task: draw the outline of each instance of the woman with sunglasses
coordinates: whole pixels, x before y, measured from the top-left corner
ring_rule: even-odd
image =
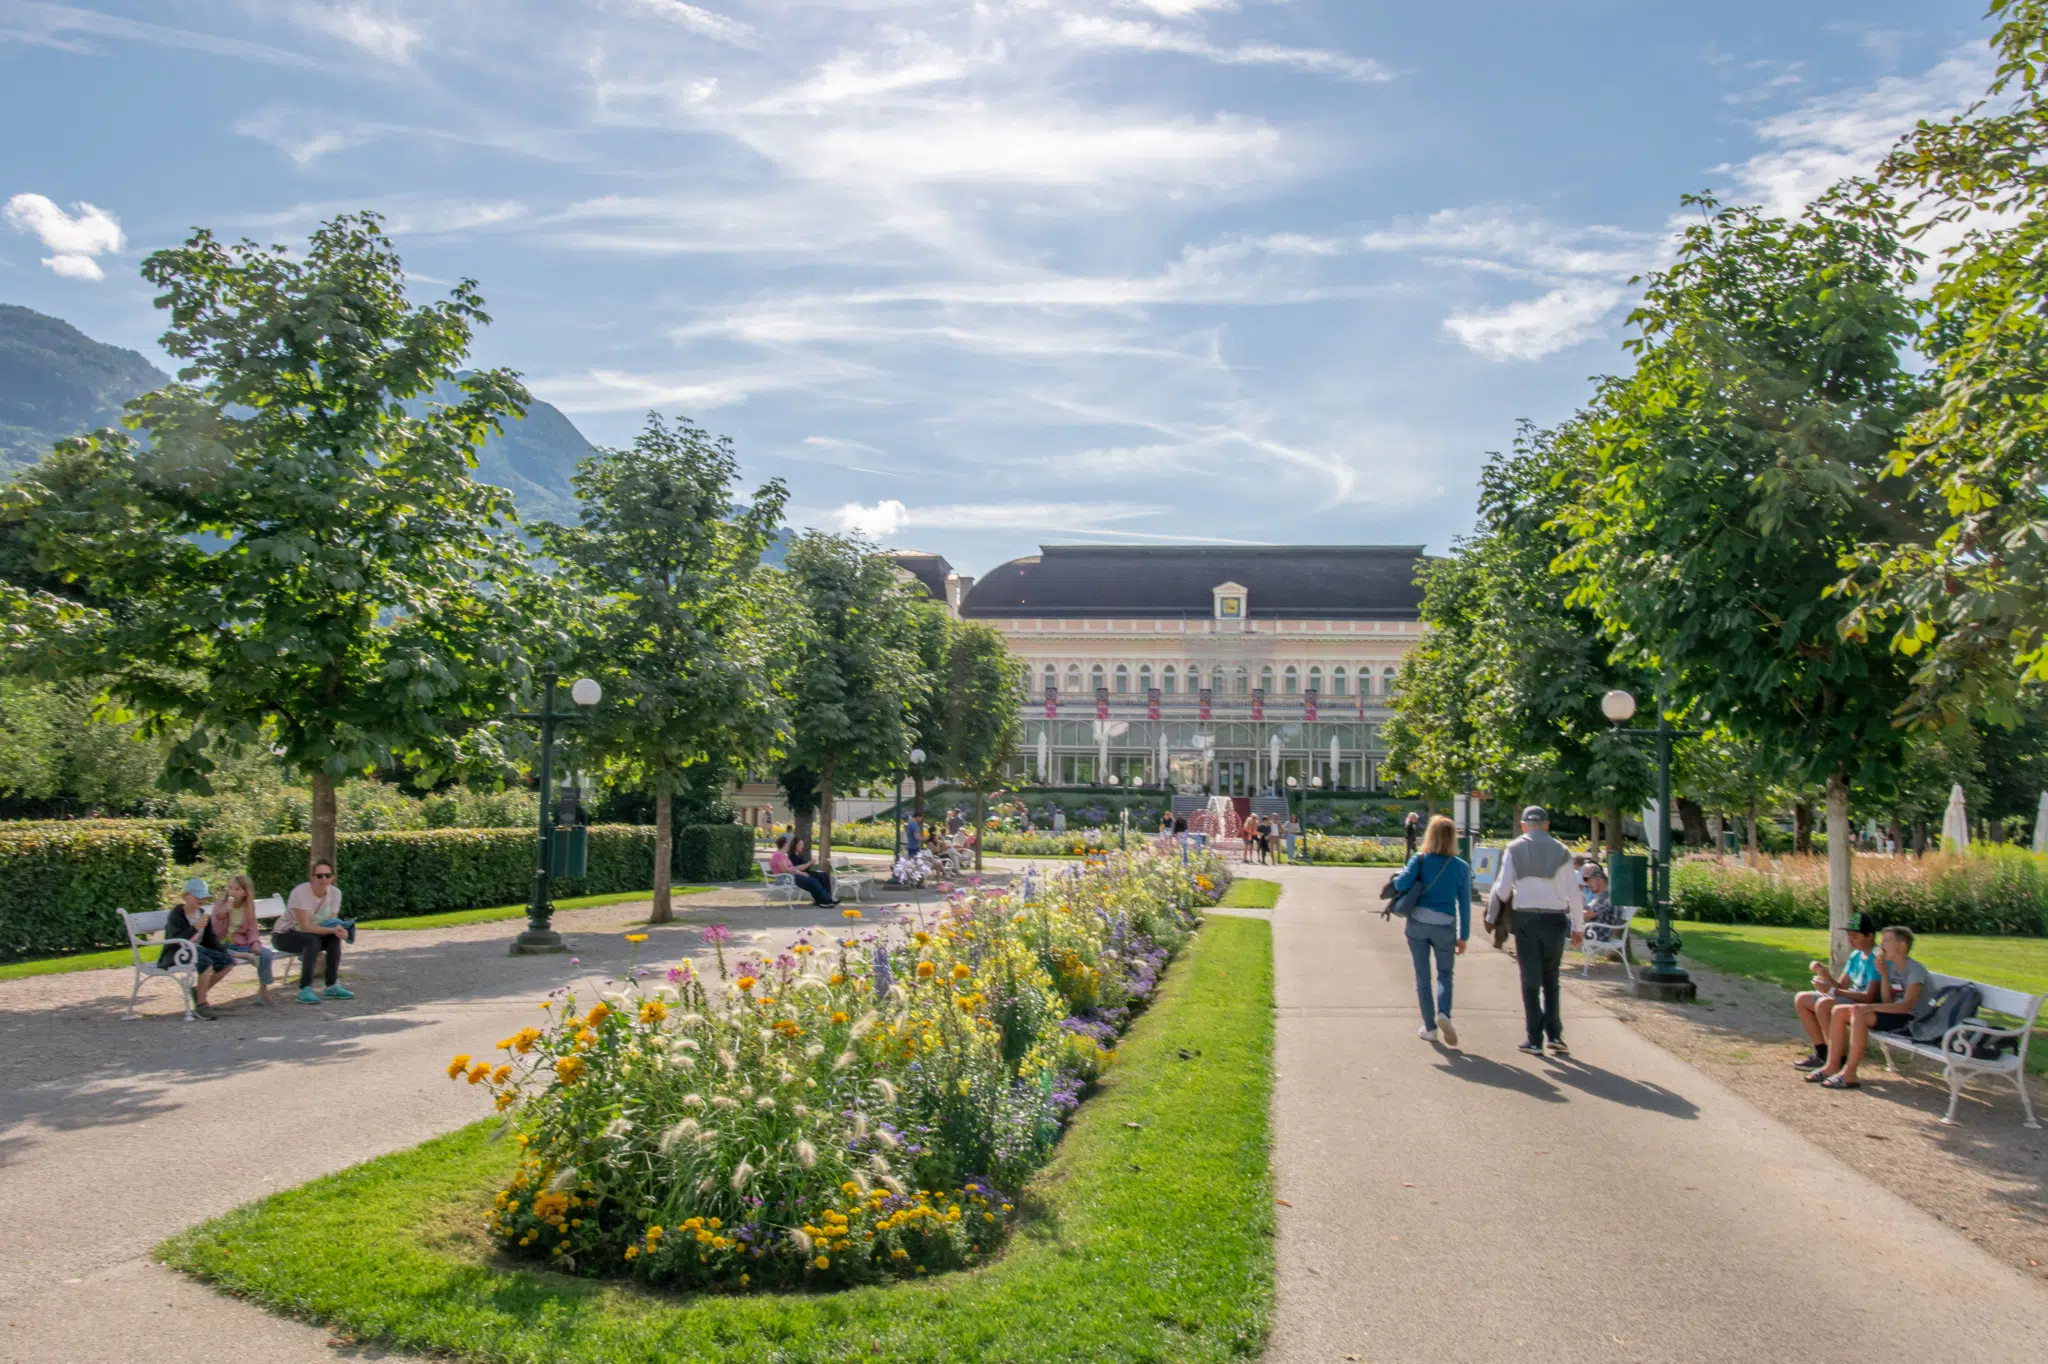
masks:
[[[337,983],[343,938],[352,934],[352,927],[338,918],[342,898],[331,863],[324,860],[313,863],[309,881],[293,888],[272,939],[278,951],[300,957],[299,1002],[317,1005],[323,998],[339,1000],[354,998],[353,993]],[[311,986],[315,964],[324,955],[325,991],[317,994]]]

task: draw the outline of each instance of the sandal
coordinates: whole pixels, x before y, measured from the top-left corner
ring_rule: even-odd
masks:
[[[1807,1073],[1803,1078],[1806,1083],[1825,1083],[1833,1077],[1831,1073],[1816,1069]]]
[[[1853,1090],[1861,1088],[1859,1080],[1843,1080],[1838,1073],[1822,1081],[1823,1087],[1834,1090]]]

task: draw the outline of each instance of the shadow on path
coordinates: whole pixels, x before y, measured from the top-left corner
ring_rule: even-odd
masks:
[[[1573,1058],[1550,1056],[1551,1069],[1542,1073],[1437,1043],[1432,1044],[1443,1061],[1438,1070],[1464,1081],[1519,1093],[1546,1103],[1565,1103],[1571,1101],[1560,1085],[1612,1103],[1685,1120],[1697,1119],[1699,1107],[1684,1097],[1661,1086],[1636,1081]]]

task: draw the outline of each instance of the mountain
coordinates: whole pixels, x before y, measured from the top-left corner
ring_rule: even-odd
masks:
[[[136,352],[95,341],[67,322],[20,306],[0,304],[0,476],[37,461],[57,440],[116,423],[128,398],[170,382],[169,377]]]
[[[57,440],[118,422],[125,401],[171,381],[138,353],[93,340],[67,322],[24,307],[0,304],[0,478],[41,458]],[[523,420],[508,423],[503,435],[489,440],[479,455],[478,479],[511,490],[523,520],[573,521],[578,516],[571,480],[578,461],[594,452],[591,444],[557,408],[535,399]],[[456,393],[451,383],[435,395],[446,402]]]

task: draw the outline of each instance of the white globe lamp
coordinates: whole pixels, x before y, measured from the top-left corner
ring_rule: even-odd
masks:
[[[1625,723],[1636,714],[1636,700],[1627,690],[1614,689],[1605,693],[1600,702],[1602,712],[1609,721],[1617,725]]]
[[[576,680],[571,686],[571,697],[576,705],[587,708],[596,706],[601,700],[603,693],[600,685],[595,679],[584,677]]]

